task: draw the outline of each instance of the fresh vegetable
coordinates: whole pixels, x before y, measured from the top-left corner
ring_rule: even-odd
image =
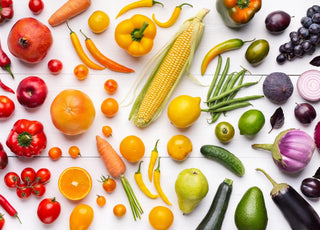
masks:
[[[21,199],[26,199],[31,195],[31,191],[32,191],[30,187],[25,184],[21,184],[16,187],[16,192],[17,196]]]
[[[7,55],[3,50],[1,46],[1,42],[0,44],[0,67],[5,70],[8,71],[12,78],[14,78],[14,76],[11,70],[11,61],[9,57]],[[2,0],[0,2],[0,6],[3,1],[4,0]],[[1,15],[0,17],[0,24],[1,22]]]
[[[126,137],[121,140],[119,148],[121,154],[127,161],[132,162],[137,162],[140,160],[141,160],[145,153],[145,146],[142,140],[138,137],[134,135],[130,135]]]
[[[187,136],[183,135],[179,134],[181,135],[175,135],[170,138],[167,144],[167,151],[170,157],[175,160],[180,161],[186,160],[188,156],[189,156],[193,149],[193,146],[191,140]]]
[[[320,71],[316,70],[309,70],[304,72],[299,76],[299,77],[297,81],[297,88],[299,95],[303,98],[308,101],[315,101],[315,102],[320,100],[320,93],[319,88],[320,90],[320,80],[319,75],[320,77]]]
[[[48,198],[44,199],[39,203],[37,211],[37,214],[41,222],[42,222],[45,224],[51,224],[59,217],[61,210],[61,206],[59,202],[54,198]]]
[[[28,3],[29,8],[32,12],[32,13],[36,15],[40,14],[43,10],[44,8],[44,4],[42,0],[29,0],[29,5]]]
[[[232,191],[232,187],[233,181],[230,179],[226,178],[219,186],[211,205],[206,215],[197,227],[196,230],[220,230],[227,210],[230,198]]]
[[[269,42],[263,39],[259,39],[251,43],[247,49],[245,55],[246,60],[251,64],[256,65],[260,64],[266,57],[268,55],[270,47],[269,46]]]
[[[115,30],[115,39],[117,43],[121,48],[125,50],[131,55],[135,57],[143,56],[151,51],[153,47],[155,37],[157,32],[157,28],[154,22],[149,18],[145,16],[140,14],[136,14],[130,18],[120,22],[117,26]]]
[[[8,164],[8,157],[4,149],[3,148],[2,144],[0,142],[0,167],[1,171],[3,169],[5,169]]]
[[[274,11],[268,14],[265,20],[265,25],[267,30],[272,33],[278,33],[284,31],[289,25],[291,21],[291,16],[287,13],[281,10],[276,10],[278,11]]]
[[[158,117],[176,86],[186,70],[189,74],[189,69],[192,62],[193,55],[201,40],[204,29],[204,25],[202,21],[205,16],[209,11],[208,9],[202,9],[196,16],[185,21],[171,41],[163,48],[156,61],[156,67],[145,84],[140,93],[137,97],[132,108],[129,116],[129,120],[133,120],[134,124],[139,127],[146,127]],[[140,76],[143,77],[144,73]]]
[[[55,26],[59,25],[63,23],[69,19],[78,15],[88,9],[91,4],[91,0],[69,0],[66,2],[58,9],[52,14],[48,20],[48,21],[51,26]]]
[[[5,215],[1,213],[0,214],[0,229],[2,229],[5,223],[5,220],[3,216]]]
[[[177,20],[180,15],[182,8],[185,5],[192,7],[194,7],[190,4],[186,3],[179,4],[181,5],[176,6],[170,18],[166,22],[162,22],[158,21],[155,17],[155,14],[152,14],[152,18],[155,23],[159,26],[162,27],[167,28],[173,25]]]
[[[148,197],[152,199],[154,199],[158,197],[159,197],[159,195],[153,194],[152,194],[145,184],[143,180],[142,175],[140,171],[141,167],[141,165],[143,161],[140,161],[138,171],[135,172],[134,176],[136,183],[142,192]]]
[[[134,219],[135,221],[138,216],[139,220],[143,211],[139,203],[129,182],[125,176],[124,174],[126,170],[126,167],[123,161],[114,149],[109,143],[108,141],[97,135],[96,137],[97,147],[99,153],[102,160],[105,165],[105,166],[112,177],[116,178],[120,177],[121,182],[123,187],[125,191],[133,214]]]
[[[202,61],[201,68],[201,73],[203,76],[208,66],[212,59],[213,59],[217,56],[227,51],[233,50],[241,48],[244,44],[248,42],[252,42],[253,40],[248,41],[244,41],[240,39],[236,38],[234,39],[230,39],[218,44],[208,51]]]
[[[104,190],[108,193],[112,193],[116,188],[116,184],[117,185],[115,180],[111,178],[109,177],[111,176],[104,177],[106,176],[101,176],[99,182],[102,183],[102,186]]]
[[[273,144],[253,144],[251,148],[258,149],[264,149],[272,152],[272,156],[273,160],[278,167],[285,172],[290,173],[296,173],[300,171],[305,168],[310,161],[312,157],[313,153],[315,149],[315,144],[312,138],[308,134],[301,130],[295,129],[287,129],[287,130],[280,132],[276,138]]]
[[[257,187],[255,186],[248,189],[243,196],[237,206],[235,212],[234,217],[236,226],[238,230],[265,230],[267,226],[268,220],[268,216],[262,191]]]
[[[10,132],[6,140],[6,144],[12,152],[19,156],[30,157],[41,154],[42,151],[46,148],[47,140],[46,136],[44,132],[42,123],[38,121],[33,121],[25,119],[20,119],[14,123],[13,127]]]
[[[270,129],[269,133],[274,129],[278,129],[282,127],[284,123],[285,119],[283,111],[281,107],[278,107],[270,118],[271,130]]]
[[[121,204],[118,204],[114,206],[113,211],[114,215],[119,218],[125,215],[126,213],[126,209],[125,205]]]
[[[166,204],[171,205],[172,205],[171,203],[163,191],[161,186],[160,179],[160,174],[161,176],[160,169],[160,156],[158,159],[158,165],[156,169],[154,171],[153,175],[153,179],[154,185],[160,197]]]
[[[284,104],[291,96],[293,92],[293,86],[292,82],[290,78],[287,74],[280,72],[273,72],[268,75],[265,79],[263,83],[263,92],[265,96],[266,97],[272,102],[276,104]]]
[[[110,118],[116,115],[119,109],[119,105],[115,98],[106,98],[101,104],[101,111],[105,116]]]
[[[27,185],[31,185],[36,179],[36,172],[33,168],[29,167],[26,168],[24,168],[21,172],[21,176],[20,174],[21,178],[22,182],[23,182]]]
[[[320,150],[320,123],[319,121],[315,127],[314,132],[314,141],[316,146],[319,152]]]
[[[174,220],[174,216],[172,211],[168,208],[163,206],[156,206],[150,211],[148,219],[149,219],[149,222],[152,227],[157,230],[165,230],[169,229],[172,224]]]
[[[285,183],[281,183],[279,184],[274,181],[266,172],[261,169],[256,170],[263,172],[265,176],[269,179],[273,186],[273,188],[270,194],[272,199],[280,210],[288,222],[290,226],[293,230],[300,230],[302,229],[315,230],[320,228],[320,219],[317,213],[312,207],[294,188],[289,185]]]
[[[163,8],[163,4],[160,2],[153,0],[140,0],[133,2],[123,7],[119,12],[116,17],[116,18],[129,11],[130,10],[142,7],[151,7],[155,4],[160,4]]]
[[[38,183],[36,183],[32,185],[31,189],[31,193],[35,195],[36,196],[40,197],[44,195],[46,191],[46,188],[44,184]]]
[[[218,146],[212,145],[204,145],[200,148],[200,153],[201,151],[202,155],[209,159],[218,161],[237,175],[239,176],[243,176],[245,172],[245,170],[244,166],[239,158],[224,148]]]
[[[74,71],[73,71],[76,78],[81,81],[87,78],[89,73],[89,70],[87,66],[83,64],[78,64],[74,69]]]
[[[104,84],[104,88],[107,93],[111,95],[115,94],[118,88],[118,84],[116,80],[112,79],[107,79],[109,80],[106,80]]]
[[[297,104],[294,110],[294,114],[298,121],[302,123],[303,124],[309,124],[315,119],[317,114],[316,111],[312,105],[308,103],[300,103],[302,104]]]
[[[41,168],[37,170],[36,175],[36,181],[40,183],[45,183],[49,182],[49,181],[51,177],[51,171],[50,173],[49,169],[45,168]]]
[[[78,56],[84,64],[90,68],[97,70],[102,70],[106,68],[104,67],[103,67],[93,62],[87,55],[83,49],[79,39],[76,33],[69,27],[68,23],[67,22],[67,26],[70,31],[70,38],[73,46]]]
[[[77,146],[70,146],[68,150],[69,155],[73,158],[74,158],[74,159],[79,157],[81,156],[79,147]]]
[[[234,127],[229,123],[224,121],[217,124],[215,128],[215,134],[217,138],[220,142],[225,144],[226,143],[230,142],[234,136],[235,132]]]
[[[110,59],[103,55],[100,51],[95,45],[91,39],[92,38],[87,37],[80,29],[80,31],[85,37],[85,43],[87,48],[92,56],[102,65],[106,67],[111,70],[119,72],[128,73],[134,72],[135,71],[118,63]]]
[[[0,78],[0,87],[4,90],[11,93],[15,94],[15,91],[11,88],[2,82]]]
[[[18,216],[18,213],[5,197],[3,197],[0,193],[0,204],[3,209],[5,209],[5,210],[10,216],[15,217],[19,220],[20,224],[21,222],[21,221]]]
[[[148,168],[148,177],[150,182],[152,182],[152,180],[153,170],[157,160],[158,156],[158,154],[157,145],[159,141],[159,139],[158,139],[155,144],[154,148],[151,153],[150,160]]]
[[[90,206],[86,204],[77,204],[79,205],[75,206],[71,213],[69,220],[69,224],[70,230],[88,229],[92,222],[94,217],[94,212],[91,206]]]
[[[320,196],[320,166],[312,177],[305,178],[301,183],[300,189],[302,193],[306,196],[310,198],[319,198]]]
[[[260,110],[255,109],[252,109],[248,110],[241,115],[238,121],[238,126],[241,135],[252,136],[256,135],[263,127],[265,123],[265,118],[263,114]]]
[[[62,155],[62,151],[61,148],[57,147],[53,147],[51,148],[50,148],[48,152],[48,157],[49,155],[50,159],[55,160],[53,161],[60,159]]]
[[[91,31],[98,34],[101,33],[107,29],[110,23],[110,21],[109,17],[105,12],[100,10],[97,10],[93,12],[88,19],[88,25]]]
[[[51,73],[55,75],[59,74],[62,71],[63,65],[61,61],[57,59],[51,59],[48,63],[48,68]]]
[[[3,119],[9,118],[13,113],[15,109],[15,105],[13,101],[9,98],[7,96],[1,95],[0,96],[0,118]]]
[[[105,197],[101,195],[97,195],[96,202],[98,205],[98,206],[102,207],[105,206],[106,202],[106,198]]]
[[[0,3],[0,24],[5,21],[9,20],[13,17],[14,13],[13,6],[13,1],[11,0],[1,0]]]
[[[112,136],[112,128],[109,126],[106,125],[102,127],[102,132],[104,135],[104,136],[108,137]]]
[[[222,18],[225,24],[226,25],[231,28],[238,28],[243,26],[247,24],[261,8],[262,1],[260,0],[249,0],[251,1],[243,0],[217,0],[216,3],[216,7],[218,12]]]
[[[7,187],[11,188],[15,188],[19,185],[21,180],[18,174],[14,172],[8,172],[4,177],[4,181]]]

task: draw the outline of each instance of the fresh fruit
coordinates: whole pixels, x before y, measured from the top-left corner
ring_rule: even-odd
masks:
[[[119,105],[117,101],[113,98],[108,98],[104,100],[101,105],[101,111],[105,116],[110,118],[116,115],[118,111],[119,107]]]
[[[20,179],[21,177],[22,182],[26,184],[27,185],[31,185],[36,179],[36,172],[33,168],[29,167],[25,168],[21,171]]]
[[[235,213],[235,223],[238,229],[239,230],[265,230],[268,222],[268,217],[264,199],[262,191],[257,187],[250,187],[246,192],[241,199],[236,208]]]
[[[77,158],[81,155],[80,153],[80,149],[76,146],[70,146],[68,150],[69,155],[73,158]]]
[[[108,193],[112,193],[116,188],[116,181],[112,178],[109,177],[111,176],[104,177],[106,176],[101,176],[99,183],[100,181],[102,184],[103,189]]]
[[[316,117],[316,111],[312,105],[308,103],[300,103],[302,104],[297,104],[294,110],[294,114],[297,120],[303,124],[310,124]]]
[[[109,79],[105,81],[104,86],[105,91],[109,94],[112,95],[116,92],[118,87],[118,83],[113,79]]]
[[[20,104],[28,108],[34,108],[38,107],[44,103],[48,93],[48,89],[46,84],[44,80],[36,76],[30,76],[28,77],[23,79],[19,84],[16,91],[17,95],[17,98]]]
[[[193,148],[191,140],[187,137],[183,135],[173,135],[175,136],[171,137],[167,144],[167,151],[170,157],[178,161],[182,161],[186,159],[192,151]]]
[[[103,136],[110,137],[112,134],[112,128],[109,126],[103,126],[102,129],[102,133],[105,135]]]
[[[67,135],[77,135],[83,133],[89,129],[93,122],[95,117],[95,109],[93,103],[87,94],[86,94],[81,91],[73,89],[66,89],[61,92],[56,96],[51,105],[50,112],[52,121],[54,125],[58,130]]]
[[[258,110],[254,109],[252,109],[245,112],[241,115],[239,120],[238,122],[238,126],[241,135],[251,136],[255,135],[261,130],[264,125],[265,121],[265,118],[262,112]]]
[[[88,25],[92,32],[97,33],[101,33],[107,29],[109,25],[110,21],[109,16],[104,12],[100,10],[96,10],[98,11],[94,11],[90,16],[88,20]]]
[[[29,0],[29,5],[28,3],[29,8],[33,13],[33,14],[37,15],[41,13],[43,11],[44,7],[43,1],[41,0]]]
[[[125,215],[126,213],[126,207],[122,204],[118,204],[114,206],[113,211],[114,215],[117,217],[121,217]]]
[[[246,60],[251,64],[256,65],[260,64],[266,57],[268,55],[270,47],[269,46],[269,42],[263,39],[259,39],[251,43],[247,49],[245,55]]]
[[[80,200],[86,197],[89,193],[91,191],[92,183],[91,177],[89,173],[84,169],[80,167],[69,167],[62,172],[59,177],[58,184],[59,189],[63,196],[70,200]]]
[[[53,40],[51,32],[49,28],[45,25],[36,19],[30,17],[20,19],[15,23],[9,33],[7,41],[9,50],[14,56],[25,62],[30,63],[38,63],[46,57],[47,53],[51,47]]]
[[[48,198],[44,199],[39,203],[37,211],[37,214],[42,223],[46,224],[50,224],[54,222],[59,216],[61,211],[61,206],[59,202],[54,198]]]
[[[46,168],[41,168],[37,170],[36,175],[36,181],[40,183],[46,183],[50,180],[51,176],[51,172]]]
[[[9,118],[13,113],[15,109],[15,105],[13,101],[9,98],[7,96],[1,95],[0,96],[0,118],[3,119]]]
[[[150,211],[149,216],[149,222],[154,229],[159,230],[165,230],[169,229],[173,222],[174,218],[173,212],[168,208],[163,206],[156,206]]]
[[[192,125],[199,117],[201,113],[200,103],[202,98],[198,97],[194,97],[186,95],[182,95],[173,99],[170,103],[168,107],[167,114],[169,119],[173,125],[179,128],[186,128]]]
[[[284,31],[289,25],[291,21],[291,16],[287,13],[283,11],[279,10],[277,11],[272,12],[266,17],[265,22],[265,24],[268,31],[272,33],[278,33]]]
[[[18,174],[14,172],[8,172],[4,177],[4,181],[7,187],[11,188],[15,188],[19,185],[21,180]]]
[[[208,190],[208,182],[206,178],[202,172],[198,169],[194,168],[188,168],[190,169],[185,169],[180,172],[176,180],[175,185],[175,190],[177,195],[179,207],[181,211],[185,214],[191,213],[194,209],[201,201],[207,194]]]
[[[31,188],[29,187],[25,184],[21,184],[17,187],[16,188],[16,193],[19,198],[23,199],[27,199],[31,194]]]
[[[73,73],[74,71],[74,74],[78,80],[82,80],[86,79],[89,73],[89,70],[87,66],[83,64],[80,64],[75,67]]]
[[[218,140],[222,143],[227,143],[231,141],[234,136],[235,132],[234,128],[230,123],[223,121],[225,122],[220,122],[216,125],[215,130],[215,134]]]
[[[61,158],[62,154],[62,150],[58,147],[53,147],[49,149],[48,153],[49,157],[53,160],[57,160]]]
[[[32,184],[31,189],[31,193],[35,195],[36,196],[40,197],[44,195],[46,191],[46,188],[44,184],[40,183],[34,183],[36,184]]]
[[[88,229],[92,222],[94,217],[94,213],[93,209],[89,205],[83,204],[78,204],[73,210],[71,213],[69,220],[69,226],[70,230],[79,230],[84,229],[82,230]]]
[[[101,195],[97,195],[96,201],[97,205],[101,207],[105,206],[106,202],[106,198],[105,197]]]
[[[119,147],[120,152],[123,157],[130,162],[138,162],[144,156],[145,152],[145,146],[142,140],[138,137],[134,135],[129,135],[122,140]]]
[[[62,71],[63,65],[61,61],[57,59],[51,59],[48,63],[48,68],[51,73],[55,75],[59,74]]]

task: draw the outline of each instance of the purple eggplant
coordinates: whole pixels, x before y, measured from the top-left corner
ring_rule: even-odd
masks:
[[[6,153],[3,148],[2,144],[0,142],[0,169],[3,169],[7,166],[8,162],[8,157]]]
[[[310,198],[319,198],[320,196],[320,167],[319,167],[315,174],[314,173],[313,177],[306,178],[302,181],[301,186],[300,188],[302,193],[306,196]]]

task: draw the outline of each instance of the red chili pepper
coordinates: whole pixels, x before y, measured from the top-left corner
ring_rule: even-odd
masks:
[[[18,213],[14,208],[8,201],[7,199],[0,194],[0,204],[10,216],[16,217],[19,221],[21,224],[21,221],[19,217],[18,218]]]
[[[14,14],[13,8],[13,4],[12,0],[0,0],[0,23],[6,20],[8,20],[12,18]]]
[[[15,91],[6,85],[1,81],[1,78],[0,81],[0,87],[4,90],[11,93],[15,94]]]
[[[9,72],[13,79],[14,77],[14,76],[10,68],[11,62],[11,61],[7,55],[2,49],[1,46],[1,42],[0,45],[0,67],[1,67]]]

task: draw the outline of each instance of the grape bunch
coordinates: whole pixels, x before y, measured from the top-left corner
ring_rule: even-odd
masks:
[[[276,59],[277,63],[280,64],[284,63],[286,60],[291,61],[296,57],[302,57],[306,54],[310,55],[314,53],[318,44],[320,44],[320,5],[313,5],[312,7],[308,8],[307,12],[305,16],[301,18],[300,22],[302,26],[296,31],[290,32],[289,36],[291,40],[283,44],[279,48],[279,54]]]

